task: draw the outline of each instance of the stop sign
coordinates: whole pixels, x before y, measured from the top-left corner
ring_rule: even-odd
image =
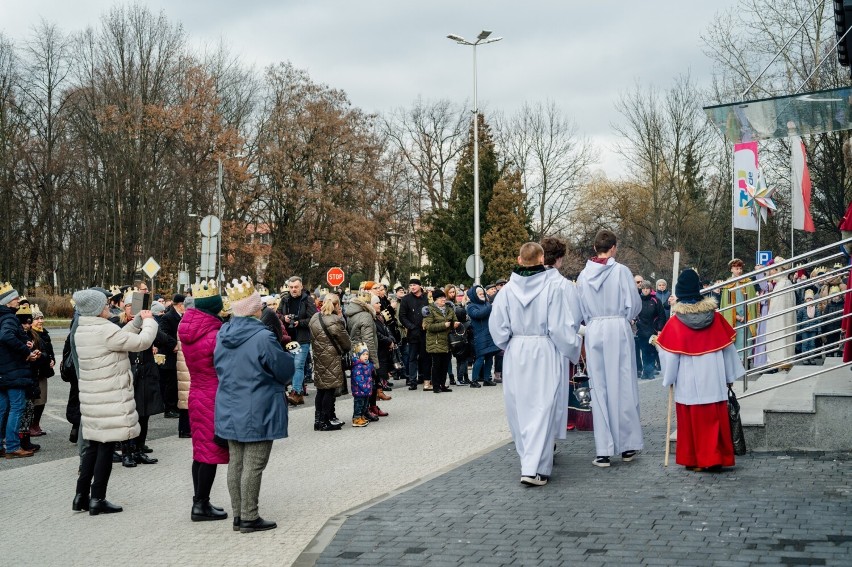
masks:
[[[328,284],[332,287],[337,287],[343,284],[345,278],[345,274],[343,270],[339,267],[334,267],[329,269],[327,273],[327,280]]]

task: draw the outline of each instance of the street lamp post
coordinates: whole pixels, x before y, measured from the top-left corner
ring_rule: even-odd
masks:
[[[477,46],[500,41],[502,37],[488,39],[492,32],[483,29],[478,35],[476,41],[471,42],[456,34],[450,34],[446,37],[461,45],[473,47],[473,75],[474,97],[473,122],[474,140],[474,256],[474,284],[480,284],[481,275],[480,270],[481,261],[480,246],[479,166],[478,116],[477,71],[476,50]]]

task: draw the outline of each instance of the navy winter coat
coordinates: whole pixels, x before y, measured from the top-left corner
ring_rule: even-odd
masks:
[[[490,333],[488,323],[492,307],[490,303],[480,300],[476,294],[476,288],[480,286],[472,286],[467,292],[469,301],[466,307],[473,333],[473,346],[476,357],[497,353],[500,349],[495,344]]]
[[[13,310],[5,305],[0,307],[0,389],[6,390],[11,389],[23,389],[32,385],[33,381],[30,366],[26,359],[30,354],[30,350],[26,343],[29,340]]]
[[[258,319],[251,317],[234,317],[218,331],[214,356],[214,364],[219,380],[215,403],[215,434],[222,439],[244,442],[268,441],[288,437],[288,410],[285,394],[286,387],[292,380],[295,368],[293,356],[284,350],[272,332]]]

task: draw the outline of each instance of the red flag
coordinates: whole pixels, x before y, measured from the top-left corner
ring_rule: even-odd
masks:
[[[793,229],[815,232],[815,228],[810,210],[812,185],[807,164],[806,149],[800,137],[796,136],[790,138],[791,142],[792,196],[791,196]]]

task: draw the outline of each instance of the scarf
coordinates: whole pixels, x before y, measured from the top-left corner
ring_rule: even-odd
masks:
[[[512,271],[522,277],[528,277],[545,271],[547,269],[542,265],[537,265],[535,266],[526,267],[524,266],[519,266]]]

